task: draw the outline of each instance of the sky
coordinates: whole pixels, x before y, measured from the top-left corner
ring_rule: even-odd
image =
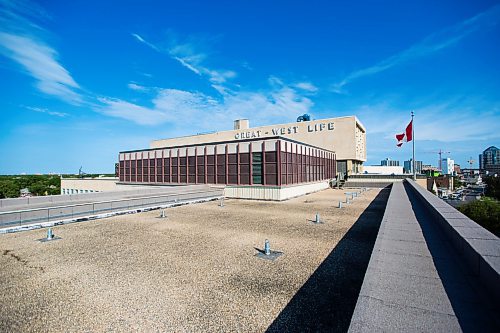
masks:
[[[0,174],[39,173],[77,173],[79,168],[88,173],[112,173],[119,151],[148,148],[151,140],[212,131],[231,130],[235,119],[248,117],[251,126],[294,122],[298,116],[308,112],[314,119],[356,115],[367,129],[367,165],[375,165],[386,158],[402,161],[411,158],[411,143],[396,148],[395,134],[403,132],[414,111],[416,159],[437,166],[440,148],[464,168],[471,156],[477,168],[478,154],[491,145],[500,146],[500,1],[289,1],[129,1],[57,0],[33,2],[0,0]]]

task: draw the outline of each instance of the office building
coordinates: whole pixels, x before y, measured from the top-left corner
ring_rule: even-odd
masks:
[[[404,173],[408,173],[412,174],[413,172],[412,158],[408,159],[410,160],[404,161]],[[417,174],[421,174],[422,172],[422,168],[423,164],[422,161],[415,161],[415,169]]]
[[[399,161],[392,160],[388,158],[387,158],[383,160],[382,160],[380,165],[383,166],[399,166]]]

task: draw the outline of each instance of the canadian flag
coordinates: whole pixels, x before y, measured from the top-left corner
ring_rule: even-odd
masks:
[[[399,134],[396,135],[396,139],[398,140],[397,146],[400,147],[402,146],[403,142],[408,142],[412,141],[412,124],[413,120],[412,119],[406,128],[405,133]]]

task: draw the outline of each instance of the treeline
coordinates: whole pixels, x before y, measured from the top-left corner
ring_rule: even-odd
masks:
[[[459,211],[460,211],[471,219],[500,238],[500,177],[485,177],[484,182],[487,186],[485,192],[485,198],[468,203],[459,207]]]
[[[31,195],[39,196],[60,194],[61,188],[60,175],[0,175],[0,199],[7,198],[13,198],[20,197],[20,190],[27,188]]]
[[[84,178],[91,178],[108,177],[115,177],[115,174],[83,174]],[[64,174],[60,176],[63,178],[77,178],[81,177],[77,174]]]

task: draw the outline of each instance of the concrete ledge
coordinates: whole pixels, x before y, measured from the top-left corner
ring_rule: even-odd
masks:
[[[0,209],[4,210],[19,206],[43,204],[48,204],[71,201],[79,202],[77,201],[93,200],[99,198],[111,198],[117,196],[121,197],[127,195],[133,196],[137,195],[177,193],[199,189],[207,189],[214,188],[214,186],[208,185],[195,185],[193,184],[181,186],[141,186],[135,184],[133,185],[124,185],[113,191],[86,193],[59,195],[43,196],[36,197],[14,198],[0,199]]]
[[[179,206],[190,204],[200,203],[222,199],[224,196],[214,196],[205,198],[186,200],[168,204],[162,204],[132,209],[120,210],[106,213],[82,216],[75,218],[57,220],[41,223],[36,223],[27,225],[11,227],[0,229],[0,234],[12,233],[16,232],[25,231],[55,226],[98,219],[110,217],[118,215],[131,214],[153,210]]]
[[[410,187],[425,206],[431,211],[434,218],[453,245],[457,252],[467,264],[472,274],[477,275],[479,279],[492,294],[497,306],[500,306],[500,239],[454,208],[430,192],[417,185],[413,180],[406,180]]]
[[[225,187],[224,195],[229,198],[263,200],[276,201],[282,201],[319,191],[329,188],[329,180],[319,182],[299,184],[283,186],[262,186],[254,185],[250,186],[244,185],[229,185]]]
[[[494,268],[500,264],[498,253],[498,239],[490,239],[491,235],[476,224],[457,212],[456,210],[413,182],[412,186],[397,181],[392,186],[382,221],[366,272],[349,328],[349,332],[458,332],[462,331],[497,332],[500,324],[497,313],[499,299],[491,290],[495,290],[499,286],[497,273]],[[477,275],[471,275],[467,266],[473,267]],[[437,216],[441,216],[442,220],[451,222],[437,222]],[[451,244],[457,245],[462,254],[458,254],[456,247]],[[467,260],[468,265],[461,264]],[[441,228],[442,223],[447,229]]]
[[[396,182],[392,186],[383,218],[350,324],[349,332],[432,332],[436,331],[449,332],[460,331],[460,325],[434,266],[432,255],[429,250],[421,227],[412,211],[411,203],[405,190],[402,182]]]
[[[187,191],[171,192],[157,192],[157,194],[146,194],[141,196],[136,193],[132,196],[127,195],[120,198],[114,198],[110,200],[103,200],[99,193],[92,197],[92,193],[87,196],[87,202],[75,203],[71,201],[64,203],[45,203],[44,206],[33,208],[29,205],[20,209],[13,209],[9,211],[0,211],[0,228],[14,225],[19,226],[36,223],[43,223],[56,221],[66,219],[78,219],[87,216],[91,216],[115,211],[126,210],[131,210],[158,205],[164,205],[174,202],[209,197],[221,197],[223,194],[223,188],[207,188],[203,190],[198,189],[194,190],[187,188]]]
[[[371,181],[362,181],[354,180],[356,181],[349,180],[342,186],[345,188],[358,188],[362,187],[373,188],[384,188],[388,186],[389,186],[395,182],[401,182],[401,180],[387,181],[381,181],[377,180]]]

